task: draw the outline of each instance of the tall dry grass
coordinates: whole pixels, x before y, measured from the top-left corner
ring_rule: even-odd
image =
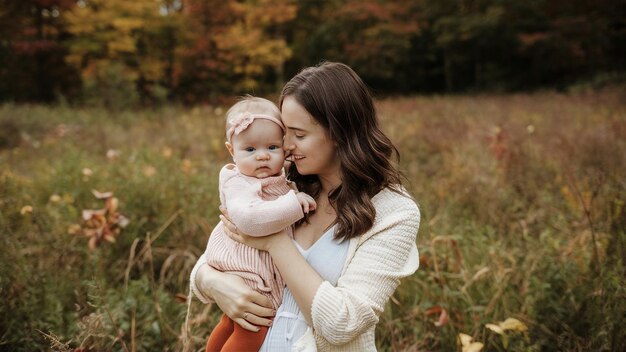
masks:
[[[570,350],[620,351],[626,336],[623,331],[626,296],[624,287],[626,171],[626,99],[622,86],[595,92],[387,98],[377,102],[383,127],[401,151],[401,166],[407,177],[407,187],[419,203],[423,217],[418,240],[422,264],[416,275],[404,280],[381,317],[377,330],[377,346],[382,351],[460,350],[459,333],[467,334],[486,351]],[[188,275],[218,217],[217,172],[228,156],[223,147],[223,107],[173,108],[115,113],[94,109],[3,105],[0,114],[0,290],[5,300],[0,307],[0,350],[118,351],[181,350]],[[112,243],[103,240],[94,251],[88,249],[88,239],[76,233],[82,210],[103,208],[103,202],[92,195],[92,190],[113,192],[119,200],[119,212],[131,220]],[[192,350],[199,350],[220,313],[216,306],[203,306],[196,301],[192,307],[191,336]],[[516,317],[527,329],[511,329],[499,334],[485,326]]]

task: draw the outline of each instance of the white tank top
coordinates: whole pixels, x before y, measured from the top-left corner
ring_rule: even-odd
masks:
[[[283,300],[278,309],[271,328],[270,328],[262,346],[260,352],[291,352],[293,344],[305,333],[308,325],[288,287],[286,287],[283,296]],[[336,285],[342,271],[347,254],[349,242],[348,240],[341,242],[337,240],[333,239],[336,225],[334,225],[315,242],[312,246],[305,250],[294,240],[296,247],[317,273],[325,280],[329,282],[333,285]]]

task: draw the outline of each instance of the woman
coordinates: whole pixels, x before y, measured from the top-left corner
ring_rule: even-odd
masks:
[[[392,157],[398,157],[398,152],[379,127],[371,95],[359,76],[347,66],[339,63],[324,63],[304,70],[286,84],[281,94],[279,105],[286,130],[285,148],[292,163],[288,171],[288,178],[295,182],[299,190],[312,195],[317,203],[317,209],[295,227],[293,240],[285,231],[262,238],[253,238],[239,231],[228,221],[226,208],[222,217],[228,235],[240,242],[269,253],[287,285],[281,305],[276,313],[268,299],[247,287],[239,277],[215,271],[200,259],[191,274],[192,290],[202,302],[215,301],[224,313],[245,329],[257,331],[257,326],[271,326],[261,351],[289,351],[301,344],[307,325],[312,327],[317,349],[321,351],[375,351],[375,328],[380,314],[402,278],[412,274],[418,268],[418,255],[415,243],[420,219],[418,207],[401,185],[401,175],[392,163]]]

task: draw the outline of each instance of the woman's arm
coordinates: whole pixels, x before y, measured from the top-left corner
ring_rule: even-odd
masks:
[[[273,317],[275,314],[270,299],[252,289],[238,276],[220,272],[207,265],[202,255],[192,272],[191,281],[192,290],[200,300],[206,303],[214,301],[225,314],[245,329],[252,331],[259,331],[257,326],[271,326],[271,320],[265,317]]]

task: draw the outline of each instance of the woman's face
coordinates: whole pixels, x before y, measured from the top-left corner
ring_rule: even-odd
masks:
[[[302,105],[297,102],[295,98],[291,96],[284,97],[282,105],[282,120],[286,128],[285,143],[285,150],[291,155],[287,158],[294,162],[300,175],[318,175],[339,174],[340,170],[340,162],[335,153],[336,145],[330,138],[327,129],[317,122]]]

